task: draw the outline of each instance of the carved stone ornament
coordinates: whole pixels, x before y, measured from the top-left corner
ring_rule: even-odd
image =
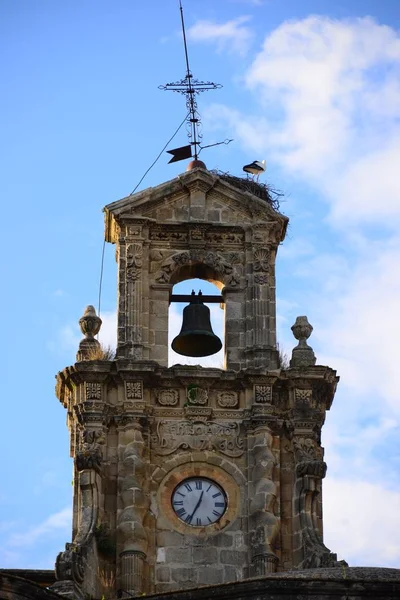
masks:
[[[187,387],[187,399],[189,404],[196,405],[206,405],[208,401],[208,391],[205,389],[200,387],[195,384],[192,384]]]
[[[213,244],[220,244],[224,246],[227,245],[241,245],[244,240],[244,234],[241,232],[225,232],[211,231],[206,233],[206,240]]]
[[[80,328],[85,337],[80,342],[78,351],[76,357],[78,361],[90,360],[96,353],[100,346],[99,342],[94,337],[99,332],[102,322],[102,320],[96,314],[95,308],[91,305],[86,307],[84,314],[79,321]]]
[[[102,394],[102,385],[99,383],[94,383],[88,382],[85,384],[86,392],[86,399],[89,400],[101,400]]]
[[[312,396],[312,390],[306,389],[302,389],[296,388],[295,391],[295,401],[297,405],[302,405],[309,406],[311,402]]]
[[[136,382],[125,382],[126,396],[127,399],[131,400],[142,399],[143,397],[143,383],[142,381],[138,381]]]
[[[220,407],[224,408],[228,408],[236,407],[238,404],[238,396],[237,392],[231,391],[226,391],[222,392],[217,393],[217,402]]]
[[[76,455],[76,466],[78,471],[89,469],[95,469],[96,471],[100,471],[102,460],[102,451],[101,447],[105,442],[105,437],[104,433],[101,429],[95,430],[88,430],[86,429],[82,431],[81,437],[81,441],[79,445],[79,449]]]
[[[327,466],[323,459],[323,450],[315,439],[308,437],[297,437],[293,440],[296,462],[296,474],[299,478],[305,475],[310,475],[320,479],[324,478],[326,474]]]
[[[307,340],[312,333],[313,329],[306,316],[298,316],[295,323],[291,328],[294,336],[299,342],[297,346],[293,349],[290,364],[291,368],[313,366],[316,362],[316,358],[313,349],[307,344]]]
[[[88,305],[85,310],[83,315],[79,321],[80,329],[87,339],[93,339],[95,335],[99,332],[102,322],[102,320],[96,314],[94,306]]]
[[[160,241],[171,241],[186,242],[188,236],[187,231],[175,230],[170,227],[164,227],[160,228],[155,228],[151,230],[150,237],[151,240]]]
[[[234,286],[238,284],[240,280],[239,276],[232,265],[224,257],[217,253],[201,249],[194,248],[188,251],[181,252],[173,255],[162,265],[161,270],[156,277],[156,281],[163,283],[169,282],[171,274],[175,271],[176,267],[191,264],[202,263],[214,269],[218,275],[222,278],[227,285]]]
[[[141,235],[142,229],[143,228],[139,225],[128,226],[128,232],[129,236],[137,237]]]
[[[254,259],[253,268],[255,272],[259,272],[268,273],[270,266],[270,253],[267,249],[261,248],[255,248],[253,253]]]
[[[79,584],[83,583],[84,573],[84,561],[82,555],[82,549],[79,545],[72,543],[67,543],[65,547],[65,551],[58,554],[55,566],[56,576],[59,581],[71,580]]]
[[[185,418],[194,421],[207,421],[211,419],[213,411],[211,407],[187,406],[184,409],[184,414]]]
[[[156,435],[152,436],[152,440],[155,452],[160,455],[170,455],[178,449],[188,449],[201,451],[206,450],[216,450],[231,457],[237,457],[242,455],[244,451],[244,443],[243,439],[240,435],[240,426],[238,422],[228,423],[219,423],[211,421],[206,422],[176,421],[160,420],[157,425]]]
[[[75,459],[76,463],[77,470],[80,471],[91,469],[98,471],[101,469],[102,458],[102,454],[99,448],[91,450],[85,450],[77,452]]]
[[[142,265],[142,261],[143,249],[141,244],[136,243],[134,244],[129,244],[127,247],[127,279],[133,281],[137,280],[140,276]]]
[[[255,385],[254,388],[254,395],[255,401],[256,403],[265,404],[271,404],[272,402],[272,386],[266,385]]]
[[[179,394],[178,390],[172,389],[162,389],[157,391],[157,402],[162,406],[177,406],[179,398]]]

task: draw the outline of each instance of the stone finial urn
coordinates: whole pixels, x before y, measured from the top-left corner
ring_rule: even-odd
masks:
[[[88,360],[95,350],[101,346],[94,336],[99,332],[102,322],[101,318],[97,316],[94,306],[88,305],[79,321],[80,328],[85,337],[80,341],[79,348],[77,355],[77,361]]]
[[[308,321],[307,316],[298,316],[294,324],[291,328],[294,336],[299,342],[297,346],[293,349],[290,364],[291,368],[300,367],[314,366],[316,362],[316,358],[313,349],[308,345],[307,340],[310,336],[313,330],[312,326]]]

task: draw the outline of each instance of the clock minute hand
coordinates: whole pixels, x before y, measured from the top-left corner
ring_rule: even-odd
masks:
[[[204,492],[205,491],[202,491],[199,499],[191,516],[190,517],[190,521],[191,521],[196,511],[200,505],[201,503]]]

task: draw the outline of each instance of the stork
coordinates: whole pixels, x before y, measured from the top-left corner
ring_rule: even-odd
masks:
[[[255,176],[257,176],[257,180],[258,182],[259,175],[266,170],[266,161],[265,159],[261,161],[254,161],[251,163],[243,167],[243,171],[244,171],[253,175],[253,180]]]

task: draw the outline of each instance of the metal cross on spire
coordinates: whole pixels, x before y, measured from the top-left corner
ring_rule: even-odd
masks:
[[[198,110],[196,97],[199,93],[210,90],[221,88],[223,85],[210,82],[206,82],[194,79],[190,69],[182,5],[180,0],[179,2],[186,63],[186,74],[184,78],[176,82],[160,85],[158,89],[177,92],[186,96],[186,105],[188,112],[187,120],[188,128],[188,137],[190,141],[189,145],[168,152],[174,156],[169,162],[171,163],[188,158],[194,155],[195,160],[197,160],[200,148],[200,141],[202,137],[200,130],[200,117]]]

